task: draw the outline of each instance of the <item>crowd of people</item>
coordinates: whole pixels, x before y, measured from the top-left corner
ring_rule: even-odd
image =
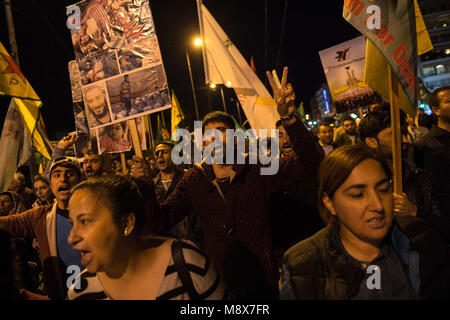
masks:
[[[438,122],[428,128],[403,113],[401,118],[403,194],[395,194],[392,188],[392,133],[389,105],[378,105],[358,121],[349,116],[343,117],[339,126],[325,122],[318,125],[317,132],[309,131],[294,111],[295,94],[292,85],[287,83],[286,67],[279,88],[267,73],[280,119],[276,125],[279,132],[279,169],[275,175],[260,175],[261,163],[253,164],[249,161],[231,164],[204,161],[187,165],[174,165],[171,155],[175,144],[169,141],[158,142],[151,154],[143,159],[136,156],[130,159],[126,171],[119,158],[110,159],[110,155],[86,152],[81,163],[64,154],[77,140],[77,134],[71,133],[59,142],[43,175],[35,176],[30,190],[23,174],[16,173],[8,191],[0,193],[0,249],[5,262],[0,273],[0,297],[12,299],[124,299],[217,299],[339,299],[346,300],[435,299],[450,298],[450,86],[439,88],[430,95],[429,104]],[[226,142],[225,129],[236,129],[232,115],[216,110],[203,117],[202,130],[218,129]],[[205,148],[213,141],[204,141]]]

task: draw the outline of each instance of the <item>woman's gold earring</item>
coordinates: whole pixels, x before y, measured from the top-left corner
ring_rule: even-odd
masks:
[[[127,230],[124,230],[124,235],[127,236],[128,232]]]

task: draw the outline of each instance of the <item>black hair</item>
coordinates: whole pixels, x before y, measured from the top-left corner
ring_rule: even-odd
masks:
[[[229,129],[235,129],[235,123],[232,116],[229,114],[225,112],[221,111],[215,111],[207,114],[202,120],[202,132],[206,131],[205,130],[206,125],[210,123],[216,123],[220,122],[225,124]]]
[[[135,216],[135,229],[139,236],[140,236],[147,222],[146,215],[146,206],[141,192],[138,185],[133,178],[130,178],[119,175],[101,175],[103,176],[94,177],[83,182],[75,186],[71,192],[71,198],[75,192],[81,190],[87,190],[95,195],[100,202],[112,212],[115,223],[121,228],[125,218],[129,213],[133,213]]]
[[[355,120],[348,114],[347,114],[343,116],[342,121],[342,125],[345,121],[349,121],[349,120],[353,122],[355,122]]]
[[[391,115],[390,110],[386,107],[377,107],[372,111],[371,111],[360,121],[359,126],[359,134],[360,140],[364,143],[366,138],[376,138],[379,132],[391,126]],[[400,110],[400,118],[401,130],[402,134],[406,134],[407,127],[406,118],[406,114]]]
[[[35,175],[33,179],[33,186],[36,181],[40,181],[43,182],[49,186],[50,186],[50,183],[48,179],[42,175],[38,174],[39,175]]]
[[[381,154],[363,144],[341,146],[332,151],[322,162],[319,169],[319,178],[320,182],[318,196],[318,207],[321,218],[326,224],[338,229],[339,227],[339,223],[337,217],[331,214],[323,202],[323,198],[326,194],[332,200],[336,191],[347,179],[355,167],[365,160],[370,159],[376,160],[380,164],[388,179],[392,179],[392,173],[390,168]]]
[[[443,91],[448,90],[450,90],[450,85],[446,85],[436,89],[431,93],[429,97],[428,102],[430,108],[439,108],[440,106],[440,101],[438,97],[438,94]]]

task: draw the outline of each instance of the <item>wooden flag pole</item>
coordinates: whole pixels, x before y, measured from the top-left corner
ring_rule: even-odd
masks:
[[[132,120],[128,120],[129,125],[132,139],[134,151],[135,151],[135,155],[142,159],[143,159],[143,155],[140,142],[135,119],[130,119]]]
[[[126,162],[125,153],[121,152],[120,155],[121,159],[122,171],[124,175],[127,175],[128,174],[127,169]]]
[[[220,86],[221,95],[223,106],[224,112],[227,112],[225,99],[224,97],[223,88],[224,87]]]
[[[147,138],[149,138],[149,143],[148,150],[152,150],[153,148],[153,135],[151,131],[150,116],[151,115],[145,115],[143,118],[144,123],[145,125],[145,129],[147,134]]]
[[[151,119],[151,115],[149,115],[151,114],[147,115],[147,117],[149,129],[151,141],[151,148],[152,150],[155,146],[155,142],[154,140],[153,129]]]
[[[400,117],[400,114],[398,92],[399,83],[397,78],[392,71],[390,66],[388,64],[388,78],[389,82],[390,102],[391,116],[392,138],[393,167],[394,193],[398,194],[402,194],[403,191],[402,186],[402,170],[401,147]]]

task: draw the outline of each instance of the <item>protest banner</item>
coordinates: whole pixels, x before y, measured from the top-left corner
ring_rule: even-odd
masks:
[[[359,37],[354,39],[344,42],[327,49],[320,51],[319,54],[330,91],[337,113],[345,112],[349,110],[374,104],[381,98],[370,88],[363,82],[365,59],[365,37]]]
[[[135,1],[109,2],[86,0],[68,7],[68,12],[77,12],[75,8],[79,9],[79,25],[71,28],[71,35],[78,67],[82,91],[81,95],[88,127],[95,130],[89,141],[84,141],[85,144],[93,144],[92,136],[97,137],[98,151],[115,150],[106,152],[121,152],[128,149],[127,132],[139,135],[139,131],[133,132],[135,128],[145,128],[145,126],[129,125],[128,120],[170,108],[171,104],[168,86],[150,7],[148,1]],[[109,134],[123,130],[126,137],[113,143],[107,143],[110,139]],[[140,149],[147,149],[146,136],[141,129]],[[121,125],[121,130],[117,124],[123,121]]]
[[[367,78],[376,79],[371,81],[376,87],[368,81],[369,85],[383,95],[389,92],[393,146],[394,192],[398,194],[402,194],[401,140],[399,107],[414,116],[417,109],[418,94],[417,77],[417,62],[418,52],[423,53],[432,49],[420,12],[417,1],[398,1],[390,0],[386,1],[350,0],[345,0],[343,8],[343,17],[368,38],[367,45],[367,54],[374,58],[368,59],[365,72]],[[379,26],[375,28],[372,24],[375,18],[380,20]],[[387,82],[387,86],[382,84]]]

